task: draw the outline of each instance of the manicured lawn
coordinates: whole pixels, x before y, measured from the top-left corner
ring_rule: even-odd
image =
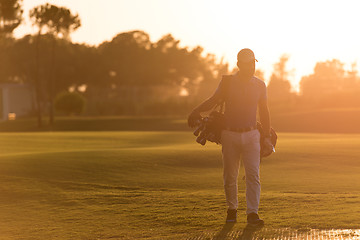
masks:
[[[221,147],[210,143],[204,147],[197,144],[190,132],[158,132],[124,131],[122,132],[78,132],[0,133],[0,223],[1,239],[182,239],[206,232],[217,233],[223,228],[226,209],[222,180]],[[261,168],[262,192],[260,214],[269,228],[290,228],[297,229],[318,228],[322,229],[339,228],[360,228],[360,135],[312,134],[279,133],[277,153],[263,160]],[[245,225],[245,207],[244,182],[239,178],[239,197],[240,205],[239,220],[233,229],[242,229]]]

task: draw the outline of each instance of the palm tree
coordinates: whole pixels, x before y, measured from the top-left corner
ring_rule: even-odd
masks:
[[[50,75],[48,81],[49,110],[49,123],[52,127],[54,120],[54,108],[53,104],[54,96],[54,77],[55,55],[56,42],[57,38],[70,39],[70,33],[74,31],[81,26],[80,18],[77,14],[73,15],[70,10],[64,7],[60,7],[46,3],[46,4],[38,6],[34,8],[30,11],[30,18],[34,25],[38,26],[38,43],[40,40],[40,38],[44,29],[48,32],[45,32],[53,36],[52,48],[51,53],[51,64]],[[39,51],[39,44],[37,44],[37,52]],[[37,53],[37,63],[39,62],[38,55]]]
[[[23,12],[21,2],[22,4],[22,0],[0,0],[0,36],[7,36],[11,35],[15,28],[19,26],[22,20],[22,14]]]

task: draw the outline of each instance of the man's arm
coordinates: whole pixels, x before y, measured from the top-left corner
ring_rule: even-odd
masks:
[[[199,113],[208,111],[214,107],[220,100],[218,96],[215,94],[203,102],[192,111],[195,112]]]
[[[220,100],[219,94],[215,93],[215,94],[203,102],[192,111],[188,118],[188,124],[190,127],[194,127],[197,125],[197,121],[201,119],[201,117],[200,113],[205,112],[213,108]]]
[[[259,112],[260,120],[265,136],[266,137],[270,137],[270,125],[271,127],[270,119],[270,115],[267,102],[267,99],[264,99],[259,102]]]
[[[217,104],[221,102],[224,98],[226,90],[229,80],[224,80],[227,79],[232,76],[226,76],[224,75],[217,88],[214,94],[209,98],[203,102],[192,111],[188,118],[188,124],[190,127],[194,127],[198,124],[197,123],[199,119],[200,121],[201,117],[200,113],[205,112],[210,110]]]
[[[221,101],[221,91],[222,93],[221,83],[220,83],[214,94],[209,98],[207,99],[194,109],[190,114],[188,118],[188,123],[189,127],[194,127],[198,124],[198,120],[202,119],[200,113],[208,111],[214,107],[215,107],[215,105]]]

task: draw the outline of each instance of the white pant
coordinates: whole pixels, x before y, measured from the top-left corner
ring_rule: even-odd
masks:
[[[247,214],[252,213],[258,213],[258,209],[260,200],[260,178],[259,174],[260,158],[260,134],[258,130],[254,130],[242,133],[224,130],[221,135],[221,139],[224,171],[223,172],[224,186],[227,204],[229,209],[238,209],[238,197],[237,199],[238,186],[237,181],[240,163],[240,159],[242,158],[245,170],[246,186],[246,192]]]

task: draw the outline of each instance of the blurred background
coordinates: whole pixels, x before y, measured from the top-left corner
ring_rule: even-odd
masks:
[[[302,132],[360,132],[360,128],[357,123],[360,119],[360,85],[357,62],[360,36],[355,27],[360,18],[356,11],[357,1],[347,1],[340,5],[333,1],[303,1],[292,4],[282,1],[243,3],[236,1],[183,1],[179,2],[159,0],[147,1],[93,1],[0,0],[0,131],[62,130],[90,130],[155,129],[186,130],[185,121],[187,114],[198,104],[214,92],[223,74],[236,73],[236,55],[239,50],[246,47],[254,50],[258,62],[256,75],[266,82],[273,127],[281,131]]]
[[[261,162],[262,193],[260,215],[266,222],[266,228],[255,237],[278,239],[286,232],[296,237],[333,235],[326,239],[359,239],[360,219],[360,134],[360,109],[360,77],[359,72],[360,34],[358,30],[360,2],[353,0],[249,1],[225,0],[0,0],[0,239],[233,239],[242,235],[246,223],[245,208],[245,184],[241,169],[239,179],[239,221],[232,229],[223,227],[226,208],[223,187],[221,152],[218,145],[209,143],[203,146],[197,144],[186,120],[192,109],[214,93],[223,75],[236,73],[236,55],[241,48],[252,48],[257,59],[255,75],[266,82],[272,125],[279,137],[275,153]]]

